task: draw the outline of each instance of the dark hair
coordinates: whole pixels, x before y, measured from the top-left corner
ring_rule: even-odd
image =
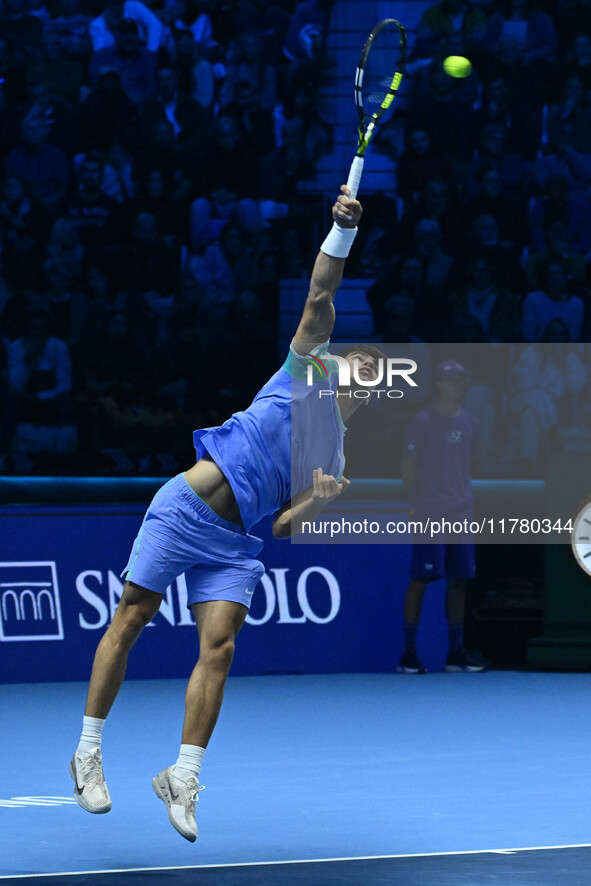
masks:
[[[132,33],[139,36],[139,31],[138,26],[135,20],[130,18],[122,18],[117,24],[116,28],[118,35],[130,34]]]
[[[102,168],[105,164],[105,160],[103,154],[99,151],[95,149],[90,149],[84,156],[81,163],[81,167],[89,163],[98,164]]]
[[[361,353],[377,360],[387,356],[378,348],[372,345],[365,343],[359,343],[348,347],[339,352],[338,356],[346,357],[353,353]]]

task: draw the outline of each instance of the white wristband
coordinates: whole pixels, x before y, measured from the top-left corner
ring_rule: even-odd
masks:
[[[331,230],[320,247],[322,252],[330,256],[338,258],[346,258],[350,251],[352,245],[357,233],[357,227],[353,228],[346,228],[340,227],[335,221]]]

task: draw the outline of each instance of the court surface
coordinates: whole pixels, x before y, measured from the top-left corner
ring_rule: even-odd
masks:
[[[194,845],[183,840],[169,824],[165,807],[151,791],[151,777],[176,759],[183,708],[184,680],[126,682],[104,730],[103,757],[114,808],[108,815],[92,816],[72,802],[72,783],[66,768],[78,739],[86,686],[79,683],[0,685],[0,884],[116,884],[166,883],[172,886],[261,886],[338,884],[416,886],[588,886],[591,882],[591,710],[588,674],[491,672],[487,674],[279,676],[230,678],[219,724],[205,758],[197,814],[200,836]]]

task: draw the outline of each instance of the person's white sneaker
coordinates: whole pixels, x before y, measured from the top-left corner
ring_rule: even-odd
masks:
[[[198,799],[198,793],[202,790],[196,777],[192,776],[185,781],[175,777],[173,773],[174,766],[170,766],[164,770],[152,779],[152,786],[157,796],[167,805],[169,819],[175,829],[186,839],[193,843],[197,838],[198,832],[195,817],[195,806]]]
[[[98,746],[90,751],[82,753],[75,752],[69,766],[69,772],[75,783],[73,795],[80,806],[91,813],[100,814],[110,811],[112,804],[110,796],[103,773],[101,751]]]

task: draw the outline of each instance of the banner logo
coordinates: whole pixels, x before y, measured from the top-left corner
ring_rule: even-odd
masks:
[[[64,638],[56,565],[55,561],[35,562],[0,562],[0,641],[25,641],[60,640]]]

